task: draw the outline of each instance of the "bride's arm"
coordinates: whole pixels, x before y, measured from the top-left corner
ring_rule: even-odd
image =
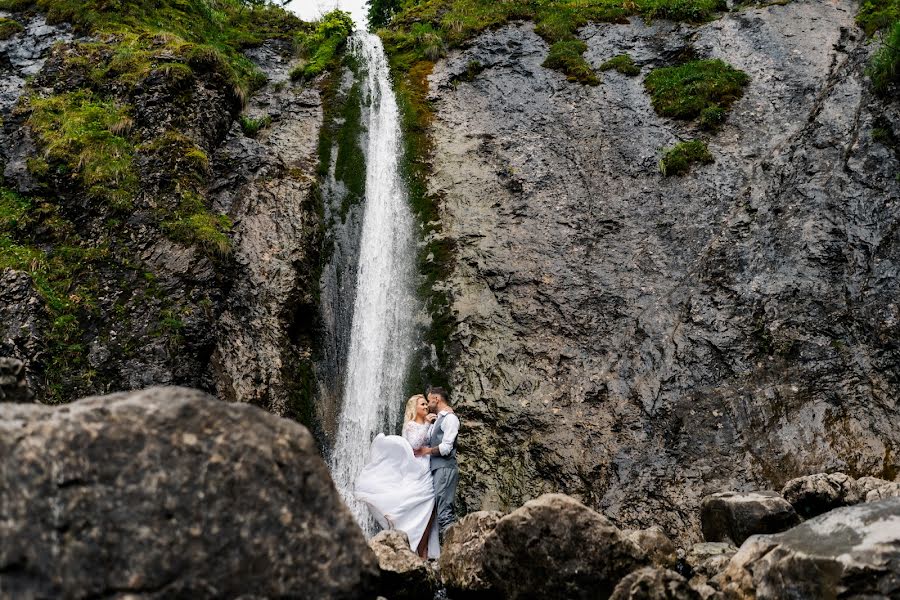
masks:
[[[414,450],[422,444],[416,439],[416,429],[414,421],[409,421],[404,424],[402,432],[402,436],[408,441],[410,445]]]

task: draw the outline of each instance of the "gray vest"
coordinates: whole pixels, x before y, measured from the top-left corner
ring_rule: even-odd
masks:
[[[457,467],[456,453],[456,438],[453,443],[453,447],[449,455],[432,455],[430,459],[430,466],[431,470],[446,467]],[[444,433],[443,426],[443,422],[446,415],[442,415],[434,422],[428,442],[428,447],[436,447],[442,442]]]

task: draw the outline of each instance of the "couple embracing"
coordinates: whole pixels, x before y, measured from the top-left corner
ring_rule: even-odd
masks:
[[[413,396],[407,401],[402,436],[387,436],[380,434],[372,441],[369,463],[363,468],[355,483],[355,497],[367,504],[374,517],[383,528],[402,530],[408,535],[411,549],[423,558],[438,558],[440,551],[439,536],[455,521],[454,502],[458,478],[458,468],[456,458],[456,445],[460,422],[450,406],[448,393],[443,388],[429,388],[426,394]]]

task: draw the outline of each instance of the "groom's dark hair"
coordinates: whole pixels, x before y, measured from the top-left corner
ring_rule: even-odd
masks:
[[[434,387],[428,386],[426,393],[426,397],[430,394],[434,394],[440,396],[444,402],[449,404],[449,394],[444,388],[440,387]]]

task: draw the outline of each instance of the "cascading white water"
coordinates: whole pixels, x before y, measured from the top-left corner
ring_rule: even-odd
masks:
[[[353,498],[353,483],[368,456],[370,442],[379,431],[391,433],[404,404],[403,385],[412,351],[415,310],[414,278],[415,254],[413,219],[399,169],[401,138],[398,107],[390,82],[387,60],[380,39],[375,35],[360,31],[350,37],[350,48],[359,61],[364,74],[363,95],[368,101],[367,129],[368,133],[365,204],[360,244],[356,291],[342,406],[331,461],[332,476],[340,493],[365,531],[374,533],[374,523],[365,506]]]

